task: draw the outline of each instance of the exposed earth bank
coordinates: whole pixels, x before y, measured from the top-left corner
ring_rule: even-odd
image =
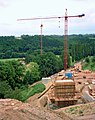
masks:
[[[95,120],[95,102],[82,105],[83,106],[79,105],[77,106],[79,107],[74,106],[70,106],[66,108],[63,108],[56,110],[55,111],[50,109],[46,107],[44,107],[45,103],[46,98],[45,100],[44,98],[40,100],[38,100],[38,98],[39,94],[37,94],[31,97],[27,100],[27,103],[23,103],[17,100],[13,99],[0,99],[0,120]],[[83,113],[80,115],[78,114],[80,110],[82,110],[83,107]],[[45,102],[42,102],[43,101]]]
[[[55,112],[49,109],[45,108],[41,106],[40,107],[40,103],[37,103],[37,95],[36,95],[32,97],[28,100],[28,103],[23,103],[17,100],[11,99],[0,99],[0,120],[71,120],[68,117],[64,116],[64,117],[58,113]]]

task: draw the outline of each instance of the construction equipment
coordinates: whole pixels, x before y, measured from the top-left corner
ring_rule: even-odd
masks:
[[[18,21],[27,20],[36,20],[49,19],[56,19],[65,18],[65,22],[64,20],[65,24],[64,35],[64,64],[63,62],[64,66],[64,70],[66,71],[67,67],[68,62],[67,64],[68,49],[68,18],[78,17],[82,17],[86,15],[84,14],[72,16],[68,16],[67,14],[67,10],[66,8],[65,16],[63,16],[59,17],[61,16],[57,17],[53,16],[49,17],[42,17],[32,18],[22,19],[18,19]],[[42,54],[42,29],[43,25],[41,23],[41,37],[40,42],[41,56]]]

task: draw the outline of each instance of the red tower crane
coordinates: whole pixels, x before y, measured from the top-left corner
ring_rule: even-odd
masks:
[[[78,17],[82,17],[86,15],[84,14],[72,16],[68,16],[67,13],[67,8],[66,10],[65,15],[64,19],[65,18],[64,24],[65,22],[64,26],[65,24],[64,29],[64,70],[68,69],[67,68],[68,62],[68,18]]]
[[[42,19],[40,20],[45,19],[59,19],[57,18],[61,19],[59,18],[65,18],[64,25],[65,25],[64,28],[65,26],[64,31],[64,70],[68,69],[67,68],[68,61],[67,63],[67,61],[68,57],[67,59],[68,53],[68,18],[78,17],[82,17],[86,15],[84,14],[79,15],[69,16],[67,14],[67,10],[66,8],[65,16],[57,17],[52,16],[50,17],[42,17],[32,18],[22,19],[18,19],[18,21],[27,20],[38,20]],[[41,24],[40,28],[41,26],[41,32],[40,45],[40,51],[42,56],[42,29],[43,25]]]

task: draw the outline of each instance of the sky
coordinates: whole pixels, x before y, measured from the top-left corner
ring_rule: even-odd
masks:
[[[54,19],[42,20],[44,19],[38,20],[31,20],[17,21],[17,19],[35,18],[38,17],[51,17],[53,16],[60,17],[65,15],[65,9],[69,10],[68,11],[68,16],[75,15],[85,14],[85,16],[81,18],[68,18],[68,34],[94,34],[95,32],[95,0],[0,0],[0,36],[8,36],[12,35],[15,36],[19,36],[24,34],[33,35],[40,35],[40,25],[43,24],[42,34],[45,35],[55,35],[53,34],[59,35],[63,35],[64,33],[64,18],[60,19]]]

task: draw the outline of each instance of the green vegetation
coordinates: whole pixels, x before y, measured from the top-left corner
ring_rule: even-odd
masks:
[[[29,87],[28,89],[29,84],[31,84],[39,80],[40,78],[39,66],[35,63],[31,62],[31,63],[27,65],[30,67],[24,66],[26,65],[20,64],[22,63],[16,60],[7,61],[3,60],[5,61],[0,61],[0,98],[14,98],[19,100],[24,101],[29,97],[35,94],[36,93],[42,92],[45,88],[46,87],[42,84],[38,84],[32,87]],[[29,75],[30,75],[32,76],[27,76],[27,71],[29,71]]]
[[[86,116],[92,114],[90,115],[95,114],[95,103],[94,102],[90,102],[92,103],[82,104],[78,106],[73,106],[65,109],[64,112],[70,116],[70,117],[75,118],[78,116]]]
[[[56,73],[65,68],[64,67],[63,62],[64,64],[64,47],[63,36],[51,35],[52,36],[45,35],[47,36],[42,36],[43,40],[43,54],[41,57],[40,52],[40,36],[38,35],[31,36],[27,35],[22,35],[20,40],[13,36],[1,36],[0,39],[0,98],[13,98],[18,99],[24,101],[29,97],[35,93],[44,90],[44,86],[43,89],[40,84],[39,87],[29,88],[29,86],[38,81],[41,80],[42,77],[46,77]],[[95,54],[95,34],[90,34],[92,35],[69,35],[68,38],[68,68],[74,64],[74,63],[83,59],[86,58],[84,64],[83,69],[87,69],[94,70],[95,72],[95,57],[87,57],[90,56],[94,56]],[[34,90],[39,90],[37,91]]]
[[[40,74],[39,65],[37,63],[31,62],[27,65],[26,66],[26,73],[24,74],[26,74],[23,81],[24,84],[31,84],[39,80],[40,80]]]
[[[85,58],[85,60],[83,64],[83,68],[84,70],[88,70],[95,71],[95,56],[91,56],[93,57],[89,57]]]
[[[80,106],[74,106],[76,107],[71,107],[66,109],[65,112],[71,114],[71,115],[75,115],[78,116],[76,115],[81,116],[84,114],[83,108],[82,110]]]
[[[22,81],[24,74],[25,68],[24,67],[20,62],[16,61],[8,61],[6,62],[0,62],[0,82],[7,81],[5,82],[9,84],[7,85],[10,85],[13,90],[17,87],[19,88],[20,87],[20,83],[21,85],[23,81]]]
[[[38,35],[31,36],[27,35],[22,35],[20,40],[16,39],[16,37],[12,36],[4,36],[6,37],[1,36],[0,39],[0,58],[24,58],[22,57],[27,58],[27,63],[28,61],[28,56],[35,55],[41,54],[40,53],[40,36]],[[87,35],[69,35],[68,38],[69,47],[68,45],[69,51],[69,56],[72,56],[72,61],[78,61],[88,56],[92,56],[95,55],[95,35],[93,34],[89,34],[91,35],[85,34]],[[64,44],[63,39],[64,41],[64,36],[50,35],[52,36],[42,36],[43,40],[43,53],[46,52],[51,52],[55,54],[56,55],[63,55],[63,48]],[[32,57],[31,58],[32,60]]]
[[[61,56],[56,56],[54,53],[50,52],[46,52],[48,53],[44,53],[41,57],[38,53],[38,55],[30,55],[25,59],[26,63],[33,62],[37,63],[39,66],[40,73],[41,77],[46,77],[58,72],[63,68],[63,62],[61,58]]]
[[[30,87],[23,90],[21,90],[20,94],[19,92],[20,97],[19,100],[24,101],[25,101],[30,97],[38,93],[40,93],[44,91],[45,90],[45,86],[41,83],[39,83],[33,86],[30,86]]]
[[[1,63],[3,60],[3,62],[6,61],[11,61],[16,60],[17,61],[21,59],[22,58],[9,58],[7,59],[0,59]]]
[[[31,88],[28,88],[29,86],[35,82],[36,82],[41,79],[41,77],[45,76],[45,77],[53,74],[61,70],[62,68],[62,61],[60,57],[55,55],[52,53],[45,53],[45,54],[41,56],[39,55],[35,56],[34,54],[33,58],[30,63],[29,61],[28,64],[23,64],[21,63],[25,61],[21,61],[24,59],[18,60],[4,60],[0,61],[0,98],[14,98],[19,100],[24,101],[29,97],[36,93],[43,91],[46,88],[41,84]]]

